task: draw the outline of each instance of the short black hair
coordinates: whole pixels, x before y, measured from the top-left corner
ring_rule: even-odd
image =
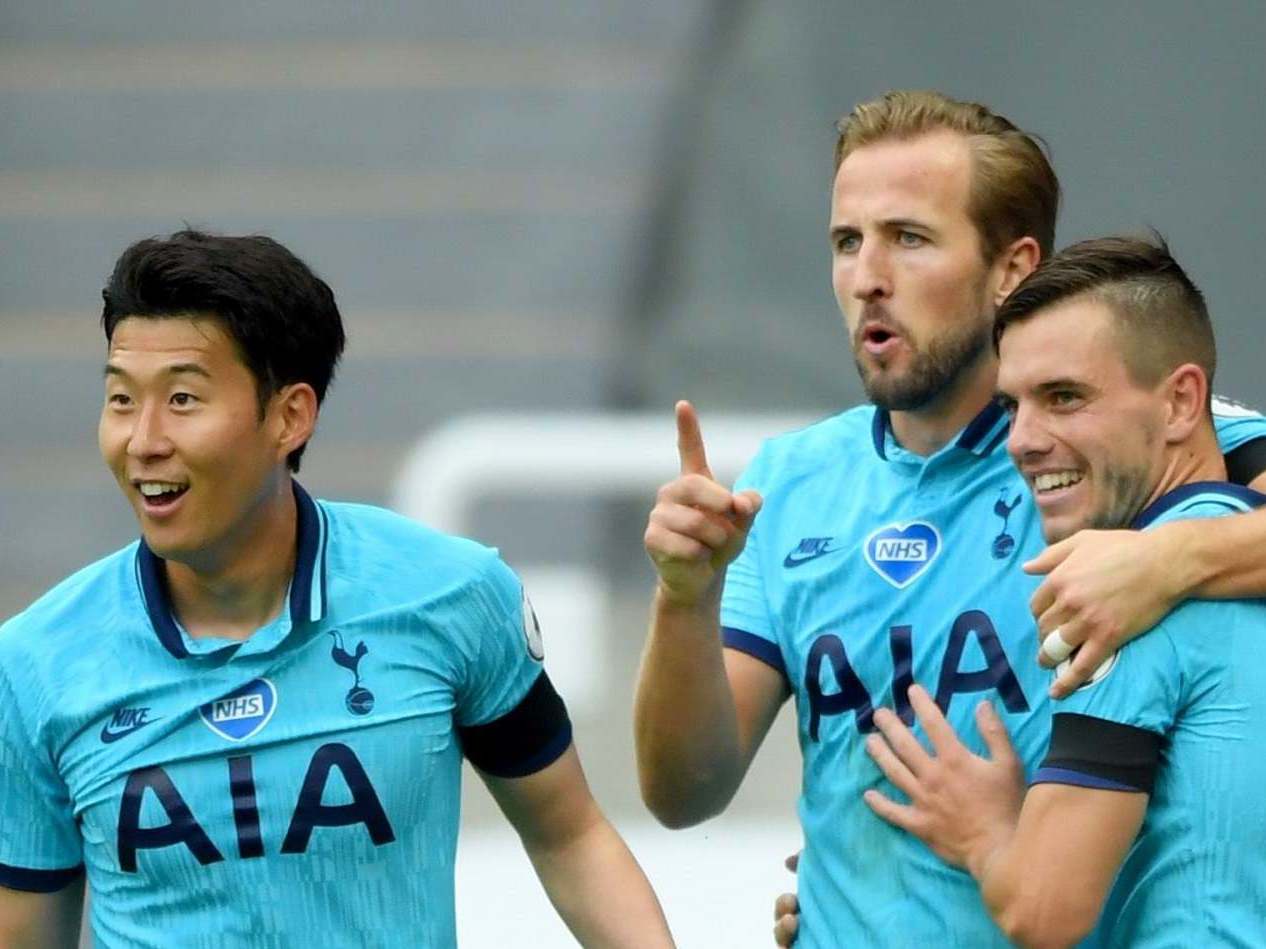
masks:
[[[236,344],[255,379],[261,414],[269,398],[283,386],[303,381],[313,387],[320,405],[332,380],[346,341],[341,318],[332,290],[306,264],[278,242],[264,236],[222,236],[187,228],[168,237],[147,238],[131,245],[121,254],[102,293],[104,303],[102,323],[108,343],[121,319],[132,317],[161,318],[212,316],[219,321]],[[305,444],[290,453],[286,462],[291,471],[298,471]]]
[[[1192,362],[1202,368],[1211,387],[1216,365],[1216,352],[1211,319],[1202,293],[1174,258],[1165,240],[1158,233],[1146,238],[1115,236],[1086,240],[1070,245],[1039,264],[1004,301],[995,315],[993,335],[996,350],[1007,327],[1051,306],[1081,296],[1103,303],[1113,314],[1115,327],[1126,366],[1135,382],[1151,386],[1179,365]]]

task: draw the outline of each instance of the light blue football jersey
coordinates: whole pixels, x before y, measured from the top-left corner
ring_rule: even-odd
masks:
[[[1139,789],[1125,779],[1136,755],[1122,755],[1122,725],[1148,733],[1160,755],[1143,825],[1116,878],[1099,924],[1100,944],[1115,949],[1159,949],[1163,947],[1253,947],[1266,945],[1266,810],[1261,803],[1266,774],[1261,748],[1266,731],[1266,668],[1257,665],[1266,644],[1266,600],[1200,601],[1183,603],[1145,635],[1124,646],[1087,684],[1055,707],[1055,722],[1078,727],[1096,762],[1048,758],[1033,779],[1098,788]],[[1260,506],[1266,497],[1229,484],[1201,483],[1182,486],[1152,503],[1135,524],[1139,529],[1182,518],[1214,518]],[[1102,742],[1104,729],[1111,730],[1117,742]],[[1085,716],[1073,722],[1064,715]],[[1127,766],[1119,776],[1114,765]]]
[[[188,637],[171,615],[161,562],[139,542],[73,575],[0,630],[0,801],[0,885],[31,890],[57,890],[86,866],[94,944],[105,947],[445,947],[455,945],[453,878],[463,738],[502,740],[506,748],[485,754],[495,773],[526,774],[550,764],[571,742],[564,712],[549,733],[517,746],[495,729],[546,685],[535,621],[516,576],[488,548],[434,532],[378,508],[313,501],[296,485],[299,518],[297,568],[282,615],[244,642]]]
[[[971,876],[944,864],[920,842],[876,817],[861,798],[871,787],[902,800],[863,750],[875,706],[890,706],[911,722],[906,691],[914,681],[928,688],[968,746],[983,753],[973,709],[982,698],[994,702],[1030,770],[1038,764],[1049,735],[1048,673],[1036,663],[1037,631],[1027,604],[1040,579],[1026,575],[1019,566],[1044,547],[1032,497],[1004,451],[1009,421],[992,403],[943,449],[927,458],[905,451],[893,438],[886,413],[866,405],[766,443],[736,486],[759,490],[765,501],[743,551],[727,572],[721,615],[725,645],[760,658],[785,675],[796,707],[804,770],[798,810],[805,842],[798,873],[801,949],[842,946],[979,948],[1008,945],[982,906]],[[1224,452],[1266,435],[1266,420],[1253,412],[1217,420]]]

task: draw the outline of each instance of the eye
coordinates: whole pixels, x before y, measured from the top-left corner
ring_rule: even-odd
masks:
[[[837,253],[846,254],[854,253],[861,247],[861,236],[852,232],[844,232],[836,235],[834,239],[834,249]]]
[[[1014,399],[998,396],[996,400],[999,406],[1008,417],[1013,419],[1017,410],[1017,403]]]
[[[172,404],[178,407],[189,407],[198,401],[196,397],[190,393],[184,392],[177,392],[172,394],[170,400]]]
[[[125,408],[131,404],[131,400],[129,396],[124,393],[107,393],[107,404],[113,407],[120,408]]]
[[[1056,408],[1069,408],[1074,407],[1081,401],[1079,393],[1072,390],[1052,390],[1049,394],[1048,398],[1051,405]]]
[[[897,239],[899,245],[908,248],[914,248],[924,246],[927,242],[927,238],[922,235],[912,231],[906,230],[902,230],[898,232]]]

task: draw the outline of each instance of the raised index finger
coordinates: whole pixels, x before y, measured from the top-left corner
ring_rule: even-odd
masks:
[[[681,474],[701,474],[712,479],[712,474],[708,465],[702,436],[697,414],[689,401],[683,400],[676,403],[675,407],[678,438],[678,446]]]

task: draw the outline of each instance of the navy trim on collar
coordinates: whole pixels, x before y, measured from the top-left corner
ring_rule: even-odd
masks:
[[[327,526],[324,512],[297,482],[292,482],[297,510],[296,569],[289,590],[289,609],[292,623],[321,620],[325,612]],[[142,538],[139,544],[136,562],[137,575],[148,617],[159,640],[173,657],[183,659],[189,656],[181,631],[173,616],[163,562],[148,546]]]
[[[1240,512],[1245,504],[1254,509],[1266,505],[1266,495],[1246,487],[1226,482],[1209,481],[1191,483],[1180,486],[1156,499],[1134,518],[1130,526],[1133,529],[1143,529],[1156,520],[1166,512],[1198,495],[1221,495],[1226,498],[1225,507]]]
[[[991,400],[961,432],[955,444],[959,447],[980,455],[986,455],[999,444],[999,436],[1004,435],[1009,426],[1005,411],[997,401]],[[891,426],[890,413],[885,409],[876,407],[872,425],[872,435],[875,451],[881,459],[886,460],[886,438]]]
[[[957,442],[958,447],[974,452],[991,445],[998,430],[1007,428],[998,424],[1006,415],[1005,411],[997,401],[991,400],[963,430]]]
[[[188,658],[189,653],[185,647],[182,635],[172,615],[166,578],[162,559],[155,555],[142,537],[138,550],[136,565],[145,607],[152,626],[162,644],[172,656],[178,659]]]
[[[872,435],[875,450],[880,459],[886,460],[885,444],[887,431],[890,426],[890,418],[888,410],[876,407],[872,425]]]

